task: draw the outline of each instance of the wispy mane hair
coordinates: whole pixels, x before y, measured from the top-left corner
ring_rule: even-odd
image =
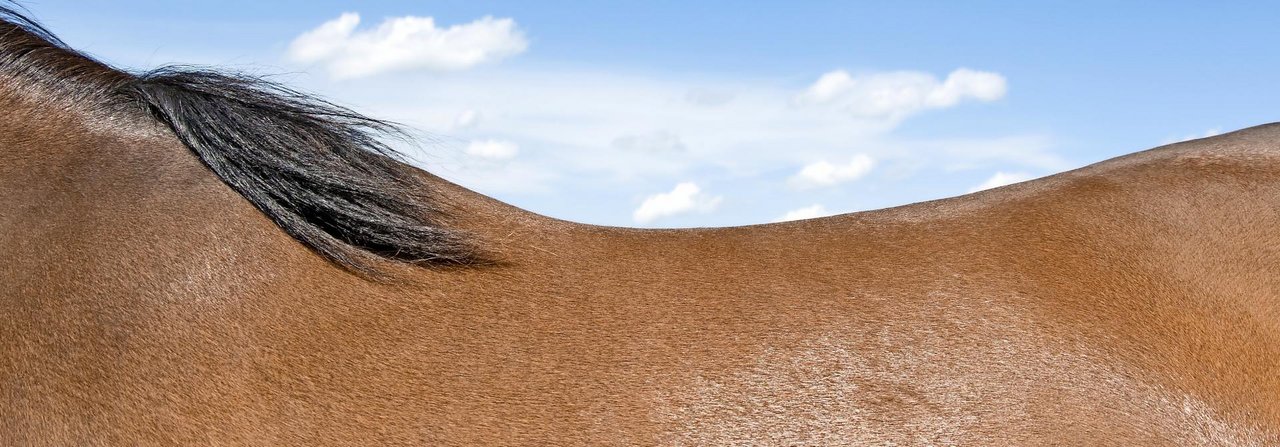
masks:
[[[400,161],[398,154],[381,139],[402,134],[396,126],[258,77],[190,67],[165,67],[141,73],[131,73],[111,67],[74,50],[16,8],[0,4],[0,77],[8,84],[27,82],[125,113],[139,113],[163,123],[221,179],[297,240],[339,265],[360,272],[373,273],[378,259],[430,265],[476,264],[485,262],[464,233],[444,228],[444,207],[434,204],[423,175]]]

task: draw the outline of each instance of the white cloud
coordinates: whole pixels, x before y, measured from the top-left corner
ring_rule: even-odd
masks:
[[[831,102],[848,92],[856,83],[850,74],[843,70],[836,70],[821,75],[818,80],[802,93],[795,98],[796,102],[803,104],[822,104]]]
[[[495,61],[523,52],[529,45],[513,19],[485,17],[467,24],[438,28],[433,18],[409,16],[389,18],[372,30],[355,31],[361,17],[355,13],[346,13],[298,36],[289,46],[288,55],[291,60],[302,63],[322,63],[333,78],[341,79],[358,78],[386,72],[419,69],[434,71],[452,71],[465,69],[482,63]]]
[[[808,219],[833,215],[834,213],[829,212],[822,204],[815,204],[810,206],[788,211],[782,216],[774,220],[774,222],[781,222]]]
[[[1198,139],[1212,137],[1221,134],[1221,127],[1216,127],[1208,130],[1201,134],[1192,134],[1186,135],[1180,138],[1167,138],[1160,144],[1165,145],[1182,142]]]
[[[857,154],[848,163],[836,165],[824,160],[806,165],[795,175],[789,179],[790,185],[798,189],[805,189],[819,187],[831,186],[841,183],[858,179],[870,172],[874,165],[874,160],[866,154]]]
[[[452,128],[455,130],[462,130],[474,127],[480,121],[480,113],[473,109],[467,109],[457,115],[454,121]]]
[[[996,172],[993,176],[989,178],[981,184],[969,189],[968,192],[971,193],[1026,181],[1037,178],[1031,174],[1020,172],[1007,173],[1005,172]]]
[[[683,151],[686,147],[676,134],[668,131],[660,131],[651,133],[621,136],[613,140],[612,146],[619,149],[629,151],[640,151],[654,153]]]
[[[940,81],[932,74],[914,71],[902,71],[868,74],[855,77],[846,71],[838,70],[826,73],[807,89],[793,99],[796,104],[807,106],[829,106],[862,118],[898,120],[927,109],[940,109],[954,106],[967,99],[982,101],[992,101],[1002,98],[1007,90],[1006,79],[1000,74],[960,68],[951,72],[945,80]]]
[[[494,160],[505,160],[513,158],[517,155],[519,148],[515,143],[509,141],[495,140],[478,140],[470,142],[466,150],[466,154],[485,159]]]
[[[633,219],[639,223],[648,223],[661,218],[692,212],[712,212],[724,198],[720,196],[712,196],[702,192],[695,182],[684,182],[676,185],[672,191],[649,196],[643,202],[633,213]]]

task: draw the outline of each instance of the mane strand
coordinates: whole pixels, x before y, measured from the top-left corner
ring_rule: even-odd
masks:
[[[104,105],[123,105],[123,113],[143,113],[162,123],[226,184],[243,196],[287,233],[331,261],[357,272],[374,273],[377,259],[428,265],[477,264],[484,262],[462,233],[439,224],[445,213],[428,196],[430,189],[419,172],[400,161],[398,154],[381,140],[385,137],[401,134],[395,124],[369,117],[262,78],[207,69],[169,66],[138,74],[127,73],[98,62],[66,46],[43,27],[12,8],[0,8],[0,74],[15,73],[9,77],[49,85],[65,85],[69,95],[92,91]]]

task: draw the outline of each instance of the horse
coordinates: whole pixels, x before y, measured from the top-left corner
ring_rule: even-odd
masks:
[[[141,73],[123,71],[76,52],[22,12],[5,6],[0,24],[0,442],[5,445],[1270,445],[1280,444],[1280,123],[1138,152],[1046,178],[948,199],[802,221],[726,228],[632,229],[570,223],[515,208],[405,164],[386,144],[396,127],[270,81],[211,69],[169,67]]]

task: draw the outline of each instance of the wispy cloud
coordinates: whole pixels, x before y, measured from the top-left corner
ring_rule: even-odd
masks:
[[[1009,165],[1041,171],[1060,171],[1076,167],[1074,163],[1053,152],[1055,141],[1046,135],[1030,134],[987,138],[948,138],[912,143],[913,151],[935,153],[948,163],[947,168],[952,171],[979,168],[991,165]]]
[[[633,213],[633,219],[640,224],[649,223],[661,218],[692,212],[711,212],[722,202],[723,197],[710,195],[702,192],[700,187],[695,182],[684,182],[678,184],[669,192],[652,195],[646,198],[643,202]]]
[[[779,82],[725,78],[642,77],[615,72],[560,70],[539,71],[506,69],[440,77],[427,74],[398,76],[386,82],[342,82],[328,88],[374,115],[394,118],[446,141],[432,146],[425,167],[446,178],[488,194],[512,194],[502,198],[524,204],[544,199],[531,197],[546,192],[567,193],[584,187],[623,200],[643,191],[665,188],[683,181],[783,185],[782,194],[821,189],[837,192],[883,166],[886,182],[909,182],[918,171],[936,169],[1049,172],[1074,166],[1053,152],[1055,141],[1045,134],[956,138],[941,134],[928,138],[906,138],[894,134],[897,122],[852,117],[838,110],[821,107],[795,107],[791,101],[801,89]],[[508,169],[523,169],[524,175],[509,175],[464,153],[469,140],[501,139],[519,145],[519,156],[505,163]],[[733,100],[713,107],[687,101],[687,93],[700,88],[735,92]],[[632,221],[631,208],[624,208],[614,219],[595,222],[618,224]],[[474,122],[463,116],[468,109],[476,111]],[[956,184],[955,193],[963,193],[970,185]],[[765,214],[756,218],[764,222],[776,216]],[[859,156],[873,160],[869,169]]]
[[[361,17],[356,13],[345,13],[340,16],[298,36],[288,48],[288,57],[295,62],[323,64],[333,78],[344,79],[363,77],[387,72],[419,69],[431,71],[452,71],[465,69],[482,63],[496,61],[525,51],[529,44],[513,19],[485,17],[469,23],[442,28],[437,27],[432,17],[407,16],[387,19],[373,29],[356,31]]]
[[[795,90],[764,82],[743,83],[724,79],[688,81],[678,77],[646,78],[623,74],[561,70],[548,71],[506,70],[502,72],[476,72],[461,76],[433,77],[420,83],[414,76],[395,77],[394,82],[342,83],[332,89],[367,106],[363,109],[377,116],[391,117],[427,132],[467,140],[498,138],[520,145],[522,157],[563,178],[598,181],[597,186],[657,181],[672,182],[714,172],[733,177],[753,176],[791,165],[798,169],[806,162],[825,159],[848,161],[847,154],[879,146],[877,139],[892,128],[879,121],[860,122],[827,110],[798,110],[788,103]],[[688,90],[727,84],[737,93],[732,101],[712,107],[685,100]],[[445,173],[451,179],[471,186],[471,166],[459,166]],[[433,167],[445,161],[436,150]],[[499,178],[486,178],[484,185],[503,181]],[[477,111],[475,117],[463,116],[468,109]]]
[[[802,93],[794,97],[798,105],[832,107],[862,118],[901,119],[924,110],[948,108],[967,100],[992,101],[1002,98],[1007,92],[1006,79],[1000,74],[962,68],[953,71],[942,81],[931,74],[917,71],[899,71],[855,76],[844,70],[838,70],[826,73]]]

